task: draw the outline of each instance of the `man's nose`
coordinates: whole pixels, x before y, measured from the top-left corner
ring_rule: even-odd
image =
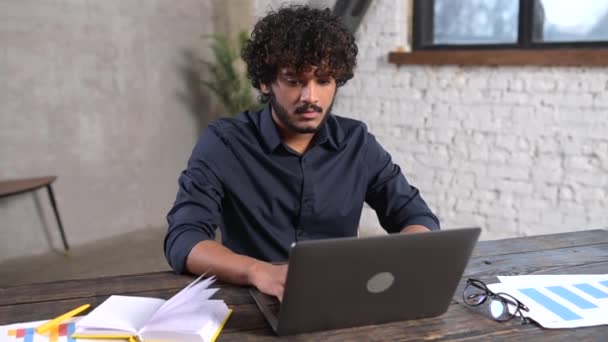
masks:
[[[310,82],[303,87],[302,86],[301,96],[301,100],[302,102],[311,103],[317,103],[318,101],[318,92],[317,85],[314,84],[314,82]]]

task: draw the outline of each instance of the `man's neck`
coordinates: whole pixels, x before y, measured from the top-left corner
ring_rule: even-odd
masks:
[[[285,128],[279,126],[278,130],[280,135],[283,142],[293,150],[299,154],[302,155],[310,148],[315,135],[315,133],[302,134],[287,132]]]

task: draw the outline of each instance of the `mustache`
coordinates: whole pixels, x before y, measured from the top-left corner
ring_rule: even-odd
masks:
[[[320,113],[324,112],[323,111],[322,107],[318,106],[314,104],[305,104],[295,109],[295,113],[301,114],[307,112],[312,111],[310,110]]]

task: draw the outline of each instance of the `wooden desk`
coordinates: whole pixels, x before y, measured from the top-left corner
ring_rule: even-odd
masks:
[[[67,252],[69,248],[57,206],[52,187],[52,183],[56,180],[57,176],[48,176],[44,177],[23,179],[16,179],[0,181],[0,198],[38,190],[43,187],[46,187],[50,202],[53,209],[61,236],[65,251]]]
[[[288,340],[341,341],[383,340],[394,341],[446,340],[453,341],[523,340],[530,341],[605,341],[608,334],[608,326],[554,330],[543,329],[534,324],[522,325],[518,319],[503,323],[495,322],[484,312],[461,303],[461,293],[466,277],[472,277],[491,282],[496,281],[495,275],[544,274],[608,273],[608,230],[594,230],[561,234],[480,242],[476,249],[450,307],[444,315],[433,318],[291,336],[284,338]],[[0,290],[0,324],[5,324],[33,320],[48,319],[85,303],[98,305],[111,294],[154,296],[169,298],[194,278],[186,276],[178,276],[168,272],[47,283],[13,287]],[[223,288],[217,296],[224,299],[234,311],[218,341],[252,341],[277,339],[273,334],[255,305],[246,288],[224,284],[217,284]]]

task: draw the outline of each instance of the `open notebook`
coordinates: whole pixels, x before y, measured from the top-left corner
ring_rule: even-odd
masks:
[[[168,300],[144,297],[124,296],[113,295],[78,322],[73,337],[84,338],[103,338],[123,336],[133,336],[142,341],[150,340],[175,341],[201,341],[208,342],[216,339],[231,311],[222,300],[215,300],[209,299],[218,289],[208,288],[215,281],[214,276],[203,280],[201,276],[178,293]]]

